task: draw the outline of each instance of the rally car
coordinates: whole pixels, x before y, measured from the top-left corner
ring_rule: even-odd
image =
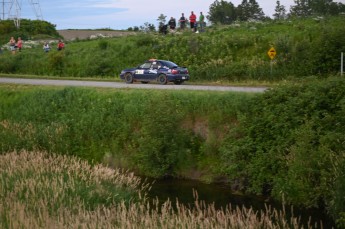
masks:
[[[177,85],[181,84],[185,81],[188,81],[190,77],[189,74],[188,69],[184,67],[180,67],[176,64],[170,61],[164,60],[150,59],[139,66],[135,68],[126,69],[121,71],[120,78],[129,84],[138,81],[144,83],[153,82],[151,81],[156,81],[161,84],[167,84],[168,82],[172,82]]]

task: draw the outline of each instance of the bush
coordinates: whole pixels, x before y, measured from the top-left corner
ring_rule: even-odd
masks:
[[[318,80],[308,81],[299,85],[288,85],[273,89],[253,100],[247,113],[240,122],[240,127],[230,135],[221,150],[225,164],[223,166],[225,172],[235,180],[243,181],[242,187],[247,187],[250,192],[271,195],[278,200],[284,196],[285,200],[295,205],[313,206],[322,207],[324,203],[336,218],[344,211],[342,203],[345,193],[342,184],[344,178],[343,171],[344,133],[345,120],[344,116],[345,108],[345,80],[341,78],[333,78],[326,80]]]

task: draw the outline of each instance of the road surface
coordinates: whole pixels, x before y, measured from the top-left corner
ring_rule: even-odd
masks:
[[[12,78],[0,77],[0,83],[13,84],[36,85],[62,86],[92,87],[109,88],[125,88],[148,89],[175,90],[189,90],[212,91],[225,91],[244,92],[261,93],[268,89],[265,87],[245,87],[223,86],[215,86],[193,85],[175,85],[173,84],[161,85],[153,83],[149,84],[143,84],[139,83],[127,84],[123,82],[115,82],[93,81],[70,80],[66,80],[36,79],[16,78]]]

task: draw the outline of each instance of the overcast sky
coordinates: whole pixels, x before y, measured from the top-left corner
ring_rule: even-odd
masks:
[[[38,2],[42,12],[43,19],[57,25],[57,29],[95,29],[99,28],[126,29],[135,26],[140,26],[147,22],[151,23],[157,26],[157,19],[160,14],[164,14],[168,19],[172,16],[178,19],[183,11],[187,17],[193,10],[198,16],[201,11],[207,16],[210,6],[215,0],[163,0],[159,1],[155,0],[69,0],[35,0],[32,2]],[[32,0],[22,0],[21,17],[23,18],[36,19],[36,15],[31,4]],[[276,0],[256,0],[266,15],[272,17],[276,4]],[[290,6],[294,4],[294,0],[280,0],[281,4],[285,6],[288,12]],[[243,0],[232,0],[231,2],[237,7]],[[345,0],[340,0],[336,2],[345,3]]]

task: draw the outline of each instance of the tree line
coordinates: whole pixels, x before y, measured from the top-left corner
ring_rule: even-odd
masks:
[[[269,19],[269,17],[265,15],[262,9],[256,0],[242,0],[242,3],[236,7],[231,1],[216,0],[209,6],[209,12],[207,17],[209,21],[213,24],[231,24],[235,21],[241,21],[262,20]],[[276,3],[275,12],[273,15],[274,19],[285,19],[293,17],[303,17],[314,16],[337,15],[341,13],[345,13],[345,4],[339,3],[332,0],[294,0],[295,4],[291,6],[291,7],[288,13],[286,6],[282,5],[279,0]]]
[[[14,25],[13,20],[7,19],[9,20],[0,20],[0,44],[4,44],[8,42],[9,38],[12,36],[16,37],[20,37],[24,40],[32,39],[32,38],[37,36],[54,37],[60,37],[59,33],[56,30],[56,25],[50,23],[50,22],[38,20],[22,19],[21,20],[21,25],[20,29],[16,28],[15,23]]]
[[[233,23],[236,21],[258,21],[271,20],[271,18],[265,14],[259,4],[256,0],[242,0],[242,3],[236,7],[231,1],[215,0],[209,7],[209,11],[206,17],[211,24],[219,24],[228,25]],[[312,16],[331,16],[338,15],[345,12],[345,4],[332,1],[334,0],[294,0],[294,5],[292,5],[288,11],[286,6],[281,4],[280,0],[277,0],[273,17],[274,20],[283,20],[293,18],[304,18]],[[132,31],[155,32],[156,28],[154,24],[146,22],[140,26],[129,27],[127,30]],[[167,16],[160,14],[157,19],[159,24],[165,24]]]

